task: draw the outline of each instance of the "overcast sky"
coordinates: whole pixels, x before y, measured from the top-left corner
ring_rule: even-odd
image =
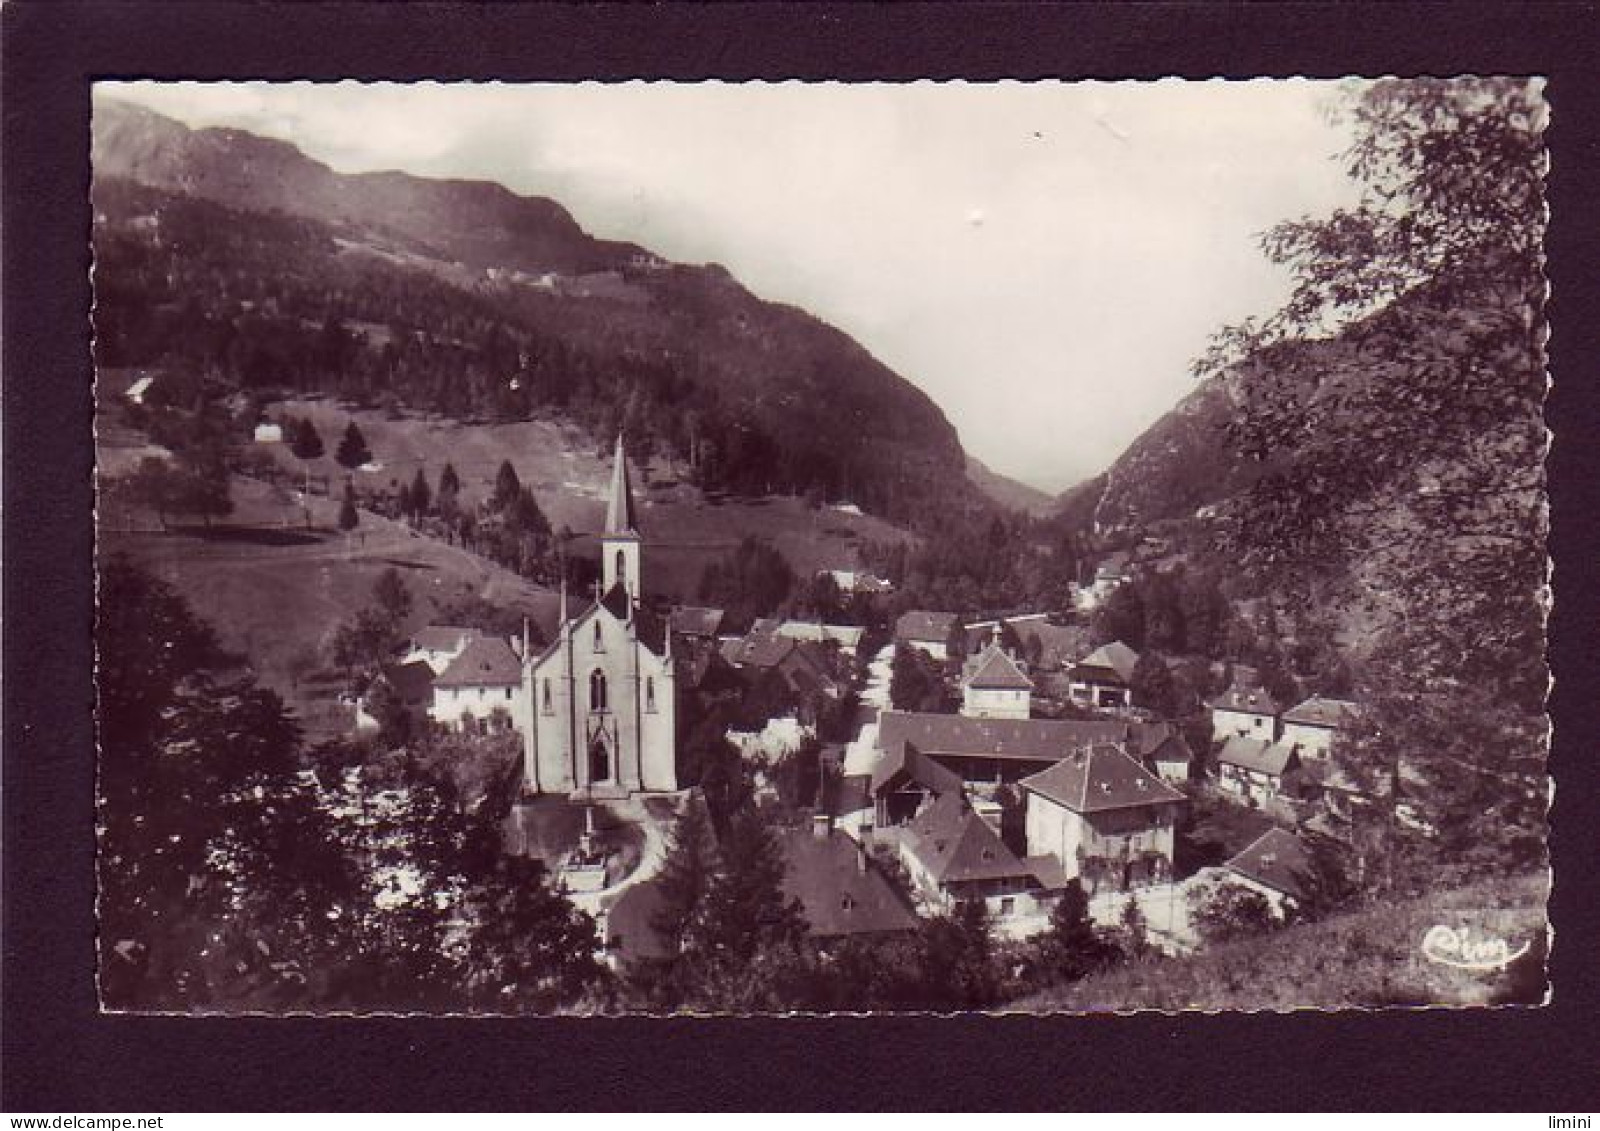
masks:
[[[1346,139],[1326,113],[1333,85],[1295,81],[1148,84],[656,84],[506,85],[118,84],[108,92],[195,125],[227,124],[286,140],[341,172],[387,169],[499,181],[518,192],[555,197],[594,235],[637,242],[675,261],[722,263],[759,296],[803,306],[845,330],[940,404],[970,452],[998,471],[1054,491],[1095,473],[1193,386],[1189,365],[1220,325],[1271,309],[1286,293],[1287,277],[1262,259],[1254,237],[1282,218],[1324,214],[1353,196],[1335,159]]]

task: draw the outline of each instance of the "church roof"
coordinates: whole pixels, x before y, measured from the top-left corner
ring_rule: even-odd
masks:
[[[515,686],[521,683],[521,662],[505,640],[495,636],[480,636],[470,641],[465,649],[448,665],[435,682],[435,686]]]
[[[623,439],[620,433],[617,440],[612,478],[605,520],[605,534],[638,533],[638,525]]]
[[[975,689],[1030,690],[1033,686],[1032,681],[1025,675],[1015,661],[997,644],[993,644],[979,657],[973,673],[967,681],[967,685]]]
[[[1110,744],[1097,744],[1086,750],[1079,750],[1047,769],[1022,780],[1022,787],[1077,813],[1082,814],[1184,800],[1184,795],[1153,776],[1124,751]]]

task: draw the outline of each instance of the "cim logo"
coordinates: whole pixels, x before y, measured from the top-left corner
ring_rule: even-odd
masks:
[[[1469,971],[1489,971],[1502,969],[1529,951],[1532,943],[1524,943],[1522,947],[1513,952],[1505,940],[1484,934],[1475,934],[1470,927],[1453,928],[1443,925],[1435,925],[1429,929],[1423,940],[1421,948],[1424,956],[1435,963]]]

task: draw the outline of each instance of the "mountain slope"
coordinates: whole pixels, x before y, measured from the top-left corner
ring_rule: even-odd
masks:
[[[1048,493],[994,471],[970,454],[966,466],[967,476],[987,497],[1011,509],[1033,516],[1046,516],[1055,509],[1055,499]]]
[[[953,428],[933,402],[840,331],[803,311],[754,297],[720,267],[672,265],[634,246],[592,239],[557,204],[483,183],[429,180],[400,173],[339,175],[288,145],[235,130],[195,130],[141,109],[102,102],[94,119],[97,358],[103,363],[209,373],[246,390],[321,390],[367,405],[389,399],[459,419],[517,420],[548,412],[574,420],[599,438],[622,427],[642,445],[678,461],[703,488],[749,494],[816,492],[903,521],[917,521],[939,508],[981,509],[988,504],[965,477],[965,458]]]

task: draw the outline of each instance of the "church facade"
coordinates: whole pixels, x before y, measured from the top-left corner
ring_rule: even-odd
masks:
[[[642,544],[623,444],[619,436],[602,539],[602,581],[597,599],[587,608],[569,617],[564,589],[556,637],[542,653],[525,658],[517,724],[525,743],[524,776],[528,792],[602,799],[677,790],[675,739],[675,682],[668,626],[642,605]]]

